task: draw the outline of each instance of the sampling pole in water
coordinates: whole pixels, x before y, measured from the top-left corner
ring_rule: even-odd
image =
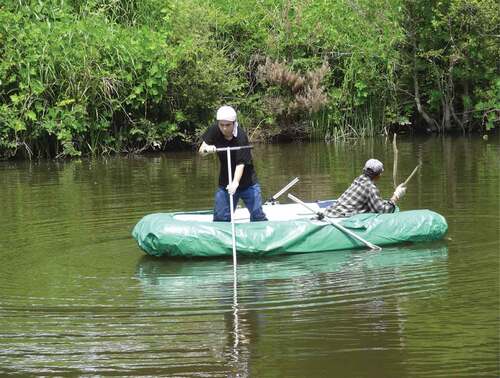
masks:
[[[239,327],[238,312],[237,289],[237,265],[236,242],[235,232],[234,211],[234,203],[233,194],[228,192],[230,200],[230,215],[231,223],[232,243],[233,265],[233,306],[234,328],[234,341],[233,345],[236,359],[237,359],[237,349],[239,342]],[[228,184],[231,184],[232,180],[231,157],[231,151],[254,148],[251,146],[240,146],[236,147],[217,148],[216,152],[227,152],[228,179]]]
[[[233,194],[228,192],[230,201],[230,218],[231,222],[232,244],[233,263],[234,271],[235,276],[236,274],[237,261],[236,252],[235,226],[234,221],[234,203]],[[231,156],[231,151],[246,149],[250,149],[254,146],[238,146],[236,147],[231,147],[217,148],[216,151],[219,152],[227,152],[228,181],[228,186],[232,181]]]

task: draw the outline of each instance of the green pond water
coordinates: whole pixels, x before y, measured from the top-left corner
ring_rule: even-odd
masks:
[[[135,222],[148,213],[211,208],[219,168],[215,157],[201,158],[193,151],[66,161],[0,162],[0,375],[49,376],[298,377],[498,377],[500,349],[500,138],[455,137],[399,138],[399,178],[402,182],[420,161],[423,167],[410,182],[407,194],[400,204],[401,210],[427,208],[446,216],[450,230],[443,241],[384,248],[381,252],[361,250],[239,260],[236,296],[234,289],[232,260],[175,260],[151,258],[140,251],[130,234]],[[255,146],[253,154],[264,197],[269,197],[298,175],[301,181],[290,192],[307,201],[337,197],[359,173],[366,159],[374,156],[385,162],[385,172],[378,185],[384,198],[392,194],[393,149],[389,140],[377,139],[340,144],[306,143]]]

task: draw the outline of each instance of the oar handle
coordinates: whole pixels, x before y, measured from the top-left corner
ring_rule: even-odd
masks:
[[[220,152],[233,151],[247,149],[253,149],[253,146],[247,145],[249,146],[242,146],[230,147],[226,147],[216,148],[216,152]]]
[[[267,199],[266,203],[275,203],[276,200],[284,193],[288,190],[299,181],[299,177],[295,177],[294,179],[279,191],[275,194],[268,200]]]

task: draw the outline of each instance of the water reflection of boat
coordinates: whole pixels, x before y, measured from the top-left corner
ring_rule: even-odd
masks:
[[[239,208],[236,212],[236,247],[239,256],[272,256],[284,254],[310,253],[360,248],[363,244],[327,222],[312,219],[312,213],[305,213],[300,205],[292,204],[270,205],[265,208],[269,221],[261,222],[248,222],[248,210]],[[231,225],[227,222],[211,222],[211,212],[190,212],[188,213],[160,213],[147,215],[137,223],[132,233],[138,244],[147,254],[158,256],[208,257],[232,256],[232,236]],[[429,210],[399,211],[391,214],[360,214],[337,221],[343,226],[371,243],[384,246],[406,242],[415,242],[440,240],[448,230],[446,220],[440,215]],[[318,203],[308,205],[318,210]]]
[[[234,280],[232,263],[225,259],[208,260],[204,259],[159,259],[144,255],[137,264],[136,275],[144,291],[144,301],[159,308],[164,308],[182,318],[202,320],[206,317],[210,318],[211,329],[205,331],[214,354],[229,365],[235,376],[248,376],[252,352],[261,341],[261,336],[280,326],[292,326],[288,322],[295,316],[297,321],[316,313],[320,320],[323,313],[335,309],[336,322],[343,322],[343,333],[349,326],[382,335],[396,328],[400,349],[406,344],[404,314],[400,304],[402,297],[414,292],[428,292],[439,287],[447,269],[448,247],[442,242],[422,244],[408,248],[386,248],[380,252],[366,251],[339,251],[335,253],[316,253],[274,257],[264,260],[240,259],[237,269],[237,286]],[[388,325],[387,313],[394,314]],[[294,314],[283,320],[283,314]]]
[[[240,259],[238,265],[238,284],[243,285],[250,285],[254,282],[285,280],[305,276],[315,275],[323,273],[348,272],[371,269],[376,270],[392,268],[399,269],[413,265],[420,266],[447,259],[447,246],[441,242],[403,248],[385,248],[380,252],[366,251],[338,251],[333,254],[323,253],[297,254],[286,258],[276,257],[264,260]],[[222,259],[213,260],[193,259],[188,261],[180,259],[159,260],[149,256],[143,256],[137,266],[136,275],[144,286],[149,289],[162,291],[165,296],[188,295],[197,289],[206,290],[212,287],[218,287],[225,286],[230,292],[233,281],[232,265],[230,261]]]

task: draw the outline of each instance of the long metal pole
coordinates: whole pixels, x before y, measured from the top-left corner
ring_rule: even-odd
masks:
[[[234,212],[234,203],[233,194],[228,192],[230,199],[230,216],[231,220],[232,242],[233,264],[234,275],[236,276],[237,259],[236,254],[236,242],[235,235]],[[230,149],[227,149],[228,175],[228,184],[232,184],[231,156],[231,153]]]
[[[246,146],[226,147],[216,148],[216,152],[232,151],[234,151],[246,149],[253,149],[253,146],[248,145]]]
[[[239,328],[238,312],[237,287],[237,267],[236,244],[235,232],[234,213],[234,203],[233,194],[229,193],[230,199],[230,212],[231,220],[232,242],[233,264],[233,306],[234,328],[234,341],[233,345],[235,362],[238,362]],[[232,149],[228,148],[227,150],[228,172],[228,183],[230,184],[232,181],[231,158],[230,154]]]

